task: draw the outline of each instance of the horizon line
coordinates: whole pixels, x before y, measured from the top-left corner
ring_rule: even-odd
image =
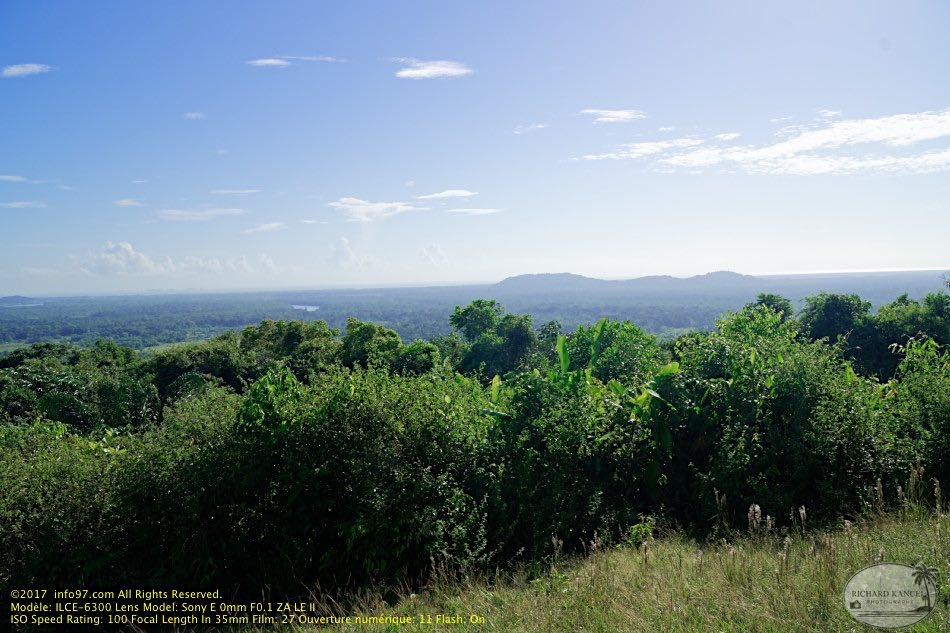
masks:
[[[31,293],[27,294],[11,293],[0,294],[0,298],[19,296],[30,298],[59,298],[124,296],[193,294],[234,294],[268,292],[305,292],[339,290],[382,290],[479,286],[495,285],[509,279],[523,276],[540,275],[574,275],[588,279],[606,281],[630,281],[651,277],[670,277],[676,279],[688,279],[718,273],[728,273],[752,277],[768,277],[849,274],[860,274],[945,271],[950,275],[950,266],[945,267],[866,269],[843,269],[812,271],[743,273],[724,269],[714,270],[691,275],[674,275],[658,273],[641,275],[634,277],[596,277],[575,273],[566,272],[518,273],[493,281],[406,282],[391,284],[362,284],[323,286],[254,286],[230,288],[156,288],[136,290],[92,292],[83,294],[52,292]]]

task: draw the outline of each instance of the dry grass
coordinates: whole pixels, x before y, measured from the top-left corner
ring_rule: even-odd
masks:
[[[731,540],[699,544],[678,534],[665,535],[638,548],[594,546],[585,558],[555,559],[540,573],[524,569],[502,576],[473,578],[463,581],[438,578],[418,595],[408,593],[393,606],[376,595],[363,596],[349,615],[415,616],[416,625],[342,625],[337,629],[377,631],[559,631],[782,632],[816,632],[869,630],[853,621],[842,606],[841,592],[849,577],[860,568],[883,560],[913,564],[921,559],[941,570],[941,592],[936,610],[924,621],[906,631],[950,632],[950,583],[945,575],[950,566],[950,517],[906,512],[852,523],[844,522],[837,531],[795,533],[786,537],[761,525],[757,531]],[[462,624],[437,623],[437,614],[461,615]],[[432,624],[418,624],[420,615],[432,615]],[[472,615],[485,618],[482,624],[469,624]],[[296,625],[292,631],[314,630]]]

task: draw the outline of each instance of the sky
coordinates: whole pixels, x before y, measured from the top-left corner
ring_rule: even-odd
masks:
[[[569,272],[605,278],[732,271],[753,273],[950,268],[950,2],[739,2],[487,1],[58,2],[3,0],[0,17],[0,294],[121,293],[179,289],[310,288],[491,282],[522,273]]]

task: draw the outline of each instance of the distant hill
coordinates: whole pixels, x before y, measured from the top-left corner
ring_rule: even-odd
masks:
[[[623,280],[605,280],[569,273],[543,274],[529,274],[510,277],[488,287],[492,293],[501,296],[578,294],[611,297],[622,295],[628,297],[717,296],[723,299],[750,298],[763,292],[783,294],[795,302],[799,302],[806,296],[821,292],[844,293],[856,293],[878,305],[892,300],[905,292],[912,297],[920,297],[929,292],[942,290],[943,282],[939,271],[879,272],[756,276],[727,271],[717,271],[685,278],[663,275],[647,276]]]
[[[36,299],[23,296],[18,296],[8,296],[0,297],[0,307],[21,307],[42,305],[42,302]]]
[[[666,275],[647,276],[624,280],[603,280],[570,273],[542,274],[528,274],[509,277],[494,285],[493,290],[502,293],[516,292],[522,294],[530,294],[558,292],[598,292],[630,294],[664,294],[671,293],[676,294],[700,291],[704,294],[711,292],[730,294],[735,291],[745,294],[758,287],[766,285],[761,278],[728,271],[719,271],[683,278]]]

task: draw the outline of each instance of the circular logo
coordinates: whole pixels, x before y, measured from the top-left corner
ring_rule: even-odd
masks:
[[[846,585],[843,596],[845,607],[854,619],[863,624],[884,629],[894,629],[911,625],[921,620],[931,613],[937,601],[937,569],[920,562],[914,566],[895,563],[880,563],[864,568],[853,575]]]

